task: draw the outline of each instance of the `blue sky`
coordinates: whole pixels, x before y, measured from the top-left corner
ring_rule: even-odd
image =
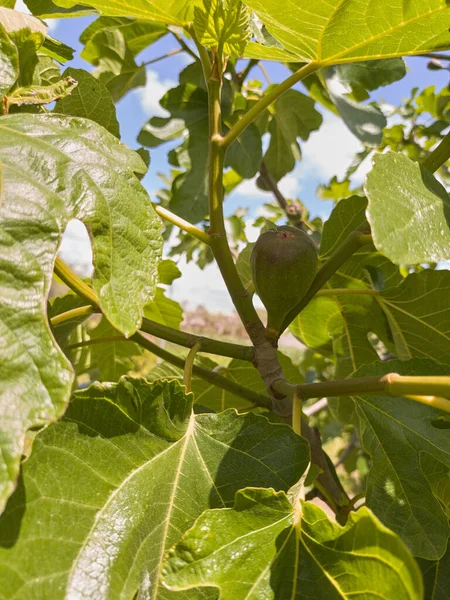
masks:
[[[334,175],[342,177],[353,156],[362,146],[341,121],[326,111],[319,108],[324,116],[324,123],[319,131],[312,134],[307,142],[302,144],[303,159],[292,173],[286,176],[280,183],[280,187],[287,197],[300,197],[312,214],[327,217],[332,207],[331,202],[316,199],[316,189],[318,184],[327,182]],[[123,142],[133,148],[138,148],[136,138],[143,124],[151,117],[163,114],[158,106],[158,100],[169,88],[177,85],[179,71],[189,62],[184,55],[176,55],[148,67],[147,86],[131,93],[118,103],[117,111]],[[216,268],[212,266],[202,272],[193,265],[182,266],[185,274],[173,287],[171,293],[176,299],[193,307],[202,303],[212,310],[229,311],[233,309]],[[418,57],[407,59],[408,73],[403,80],[373,93],[372,99],[395,105],[408,96],[413,87],[423,88],[434,84],[438,90],[449,82],[448,71],[431,71],[426,68],[427,60]],[[93,19],[85,17],[81,18],[49,21],[51,35],[74,48],[76,53],[69,66],[91,70],[91,66],[78,56],[82,48],[78,36]],[[261,214],[261,204],[271,201],[271,195],[258,190],[253,181],[246,181],[226,199],[225,215],[233,214],[238,207],[247,207],[250,220]],[[64,244],[62,255],[67,259],[85,265],[90,255],[82,226],[73,226]],[[156,173],[168,173],[167,152],[171,146],[164,145],[151,151],[151,167],[143,182],[150,195],[162,185]],[[179,47],[170,33],[139,55],[137,62],[146,62]],[[276,63],[266,62],[265,66],[272,82],[276,83],[284,79],[288,72],[286,68]],[[355,183],[361,183],[366,171],[371,167],[368,163],[355,175]],[[256,66],[252,73],[255,78],[265,80],[262,74]],[[248,230],[249,238],[255,235],[250,222]],[[19,0],[16,8],[21,10],[24,4]],[[300,83],[297,88],[302,91]]]

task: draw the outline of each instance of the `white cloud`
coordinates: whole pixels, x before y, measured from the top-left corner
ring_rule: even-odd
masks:
[[[325,113],[323,124],[318,132],[313,132],[308,141],[302,144],[302,151],[303,159],[300,164],[303,175],[310,175],[314,173],[318,179],[328,180],[334,176],[342,178],[352,161],[355,154],[363,149],[362,145],[348,129],[341,119],[330,113]],[[355,181],[364,176],[364,169],[354,177]],[[370,164],[367,169],[370,170]]]
[[[215,263],[208,264],[202,271],[194,262],[186,263],[183,256],[178,263],[178,266],[182,272],[182,277],[174,281],[171,292],[171,297],[177,301],[182,303],[190,309],[194,309],[199,306],[203,306],[212,312],[232,313],[234,309],[229,295],[218,268]]]
[[[141,106],[143,110],[149,118],[156,116],[168,116],[168,112],[166,111],[160,106],[159,101],[169,89],[178,85],[175,81],[168,79],[160,80],[159,73],[151,69],[147,69],[147,82],[145,87],[137,90],[136,92],[139,98]]]
[[[71,220],[68,224],[64,233],[60,247],[58,252],[63,260],[75,269],[77,273],[84,277],[89,277],[92,273],[93,268],[92,261],[92,251],[89,236],[85,225],[79,220]]]

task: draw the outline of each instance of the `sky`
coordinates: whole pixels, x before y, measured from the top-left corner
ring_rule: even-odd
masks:
[[[332,202],[317,199],[316,189],[319,184],[326,183],[335,175],[342,178],[355,153],[362,149],[362,145],[338,118],[316,104],[317,109],[323,114],[324,121],[319,131],[312,133],[308,141],[301,143],[302,159],[293,172],[287,175],[278,185],[287,198],[300,198],[312,215],[327,218],[332,208]],[[159,99],[172,87],[177,85],[179,72],[190,62],[183,52],[149,66],[147,70],[147,85],[130,93],[117,104],[117,115],[120,125],[122,141],[132,148],[138,148],[137,135],[146,121],[155,116],[164,116],[165,112],[159,105]],[[213,312],[230,312],[234,309],[216,266],[211,264],[202,271],[192,263],[187,265],[182,258],[179,264],[184,276],[175,282],[169,292],[172,297],[191,309],[201,304]],[[438,90],[448,83],[448,71],[431,71],[426,68],[427,60],[419,57],[406,59],[408,73],[404,79],[374,92],[370,98],[386,105],[397,105],[410,94],[411,89],[416,86],[422,88],[434,84]],[[254,241],[258,231],[251,226],[255,218],[263,214],[262,204],[272,201],[271,194],[257,189],[254,180],[246,180],[227,198],[224,207],[226,217],[232,214],[240,207],[247,208],[249,220],[247,230],[249,241]],[[92,16],[83,18],[47,20],[50,34],[75,49],[75,59],[66,65],[91,71],[93,67],[79,57],[82,46],[78,39],[81,33],[92,21]],[[68,227],[61,249],[61,256],[85,274],[90,269],[91,261],[90,245],[85,228],[81,223],[72,222]],[[155,191],[162,186],[157,173],[169,173],[170,169],[167,160],[167,151],[178,144],[173,142],[151,150],[151,166],[143,182],[152,200]],[[136,57],[138,62],[146,62],[177,48],[176,40],[169,34]],[[273,84],[282,81],[289,73],[285,67],[276,63],[263,62]],[[354,184],[361,184],[371,165],[366,161],[353,177]],[[262,72],[256,66],[251,74],[256,78],[264,80]],[[17,0],[16,10],[28,11],[21,0]],[[299,83],[295,88],[303,92]]]

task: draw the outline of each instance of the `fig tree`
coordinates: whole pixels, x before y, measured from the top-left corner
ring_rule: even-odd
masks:
[[[277,337],[280,332],[286,316],[303,297],[309,288],[316,273],[318,261],[317,251],[313,241],[303,230],[289,226],[281,226],[267,231],[261,234],[253,248],[250,261],[253,281],[256,292],[266,308],[268,315],[267,327],[271,336]]]

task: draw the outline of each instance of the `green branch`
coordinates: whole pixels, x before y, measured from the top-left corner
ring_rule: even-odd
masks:
[[[201,342],[201,351],[205,353],[215,354],[236,359],[252,362],[254,357],[254,349],[250,346],[239,345],[192,334],[183,331],[177,330],[159,323],[144,318],[140,330],[154,336],[184,347],[191,348],[198,342]]]
[[[313,61],[303,66],[284,81],[275,87],[268,93],[264,96],[232,127],[224,138],[222,144],[224,148],[228,148],[239,135],[269,106],[294,85],[307,77],[321,67],[321,63],[317,61]]]
[[[309,303],[316,295],[326,283],[349,258],[363,246],[372,242],[371,235],[364,232],[358,229],[352,233],[336,251],[331,256],[318,271],[308,291],[300,301],[290,312],[287,316],[283,324],[282,330],[283,332],[296,317]]]
[[[269,397],[258,393],[239,384],[234,381],[223,376],[216,372],[194,365],[193,368],[193,374],[220,388],[230,392],[258,406],[264,407],[268,407],[270,403]],[[185,364],[185,360],[161,348],[139,333],[135,333],[130,340],[139,344],[160,358],[184,370]]]
[[[207,81],[209,106],[209,199],[211,248],[233,303],[252,341],[256,339],[255,330],[259,330],[264,327],[253,305],[251,296],[245,288],[238,274],[227,239],[223,211],[224,190],[223,183],[223,176],[225,149],[223,145],[221,105],[222,73],[218,71],[220,60],[216,56],[216,62]],[[208,67],[204,67],[206,77]]]
[[[197,342],[201,342],[203,352],[229,357],[252,362],[254,358],[254,349],[249,346],[245,346],[212,339],[183,332],[150,320],[143,317],[141,328],[144,332],[173,343],[189,348],[193,347]],[[99,302],[95,292],[74,273],[61,259],[57,258],[55,265],[55,272],[66,285],[74,292],[89,302],[90,306],[83,307],[69,311],[51,319],[53,325],[61,323],[83,315],[89,315],[96,311],[101,312]]]
[[[176,215],[167,209],[157,204],[153,204],[154,209],[158,215],[192,236],[210,246],[211,241],[210,236],[205,232],[193,225],[189,222]]]
[[[450,157],[450,133],[447,134],[440,143],[422,163],[422,165],[426,168],[432,173],[436,172],[443,164],[445,164]]]
[[[275,391],[291,396],[296,394],[304,400],[310,398],[362,395],[382,394],[409,398],[441,409],[450,413],[450,402],[441,396],[450,396],[450,377],[403,376],[393,373],[379,377],[374,376],[351,379],[338,380],[296,385],[280,380],[273,384]]]

